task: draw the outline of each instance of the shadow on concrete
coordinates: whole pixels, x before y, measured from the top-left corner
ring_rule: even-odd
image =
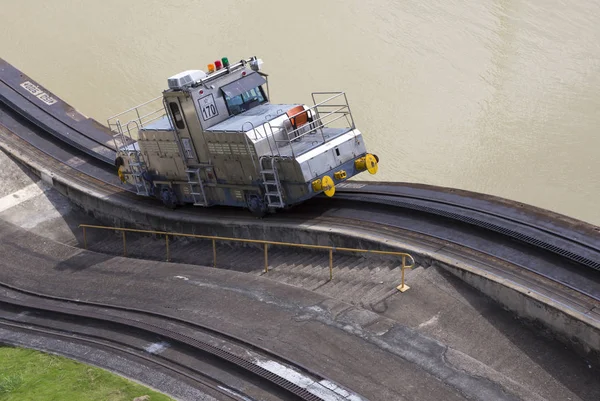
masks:
[[[485,295],[448,272],[440,268],[440,270],[447,281],[479,314],[505,338],[516,347],[539,368],[551,376],[555,381],[560,383],[583,400],[590,401],[600,400],[600,369],[577,354],[559,341],[541,325],[521,319],[513,313],[504,309],[502,305],[492,300]],[[462,352],[469,354],[468,349]],[[535,371],[529,373],[535,376]]]

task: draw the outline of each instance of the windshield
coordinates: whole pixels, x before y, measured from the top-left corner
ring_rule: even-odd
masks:
[[[239,95],[232,97],[225,97],[225,98],[230,115],[236,115],[248,110],[261,104],[265,102],[265,97],[260,86],[242,93]]]

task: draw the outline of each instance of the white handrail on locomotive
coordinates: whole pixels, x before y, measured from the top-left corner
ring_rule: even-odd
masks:
[[[322,128],[326,128],[339,119],[346,118],[347,126],[345,127],[349,132],[355,128],[354,122],[345,92],[314,92],[311,94],[314,105],[295,114],[287,117],[291,120],[302,114],[315,115],[308,125],[309,129],[304,125],[289,131],[285,125],[279,126],[273,126],[269,120],[264,125],[268,126],[270,133],[264,128],[264,134],[249,122],[243,124],[250,123],[252,127],[253,139],[256,140],[264,138],[269,146],[270,151],[272,155],[281,157],[281,147],[280,143],[284,143],[290,146],[291,156],[296,157],[293,146],[293,142],[299,141],[304,136],[315,133],[320,132],[322,140],[321,144],[329,142],[324,133]],[[331,101],[342,96],[344,97],[344,104],[327,104]],[[287,139],[279,140],[275,138],[275,132],[281,132],[285,132]],[[315,100],[315,95],[333,95],[318,103]],[[318,109],[336,107],[338,108],[332,111]],[[275,144],[275,153],[269,137],[272,137]],[[339,116],[327,121],[328,118],[339,113]],[[269,115],[264,118],[270,120]]]
[[[289,117],[291,120],[302,114],[307,113],[316,115],[309,124],[309,129],[307,130],[305,125],[296,128],[291,131],[286,131],[287,139],[281,140],[275,140],[278,148],[280,143],[291,146],[292,157],[296,157],[294,149],[293,142],[297,142],[306,136],[320,132],[322,140],[321,144],[327,143],[330,139],[326,138],[323,129],[328,127],[335,121],[345,118],[347,123],[346,128],[349,132],[355,128],[354,123],[347,100],[346,96],[344,92],[316,92],[312,94],[314,99],[314,94],[336,94],[327,99],[309,108],[299,112]],[[329,102],[344,95],[345,104],[326,104]],[[326,107],[338,107],[332,111],[326,110],[318,110]],[[340,114],[330,119],[328,119],[336,114]],[[347,119],[350,115],[350,120]]]
[[[315,95],[329,95],[334,94],[338,95],[336,96],[331,97],[320,103],[324,107],[335,107],[335,105],[325,105],[322,103],[324,103],[342,94],[343,94],[344,98],[345,105],[348,109],[348,112],[351,119],[351,125],[354,130],[355,126],[353,118],[347,98],[347,96],[345,92],[312,92],[311,96],[314,104],[316,104],[317,103],[315,97]]]
[[[107,120],[107,125],[110,129],[121,137],[121,146],[117,146],[115,136],[112,137],[115,142],[115,146],[119,149],[127,144],[127,142],[124,138],[126,133],[122,130],[122,124],[120,121],[122,117],[128,114],[132,114],[127,119],[128,121],[125,127],[127,128],[130,123],[135,121],[138,125],[138,129],[142,128],[146,125],[167,115],[165,106],[163,96],[161,95],[110,117]],[[146,114],[140,111],[146,106],[152,107],[151,111],[145,111]],[[129,129],[126,131],[130,140],[134,140]],[[160,107],[156,108],[152,105],[159,102],[160,99]]]

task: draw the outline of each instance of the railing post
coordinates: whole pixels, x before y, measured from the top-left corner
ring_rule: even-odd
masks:
[[[213,251],[213,267],[216,268],[216,240],[214,239],[212,239]]]
[[[268,245],[266,242],[264,245],[264,257],[265,261],[264,272],[267,273],[268,273]]]
[[[402,255],[401,280],[401,285],[396,288],[401,292],[404,292],[411,288],[407,285],[405,285],[405,275],[404,271],[406,267],[405,262],[405,255]]]
[[[84,226],[82,227],[83,231],[83,237],[84,249],[88,250],[87,249],[87,248],[86,231],[86,227]]]
[[[165,235],[166,243],[166,261],[169,262],[170,260],[169,240],[169,236],[167,235]]]
[[[125,257],[127,257],[127,253],[126,240],[126,232],[124,231],[122,231],[123,241],[123,252]]]
[[[329,253],[329,263],[330,281],[331,281],[333,277],[333,248],[330,248]]]

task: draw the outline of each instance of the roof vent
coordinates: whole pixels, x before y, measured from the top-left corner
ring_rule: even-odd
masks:
[[[207,76],[203,70],[187,70],[168,78],[168,87],[171,89],[181,89],[192,84],[197,81]]]

